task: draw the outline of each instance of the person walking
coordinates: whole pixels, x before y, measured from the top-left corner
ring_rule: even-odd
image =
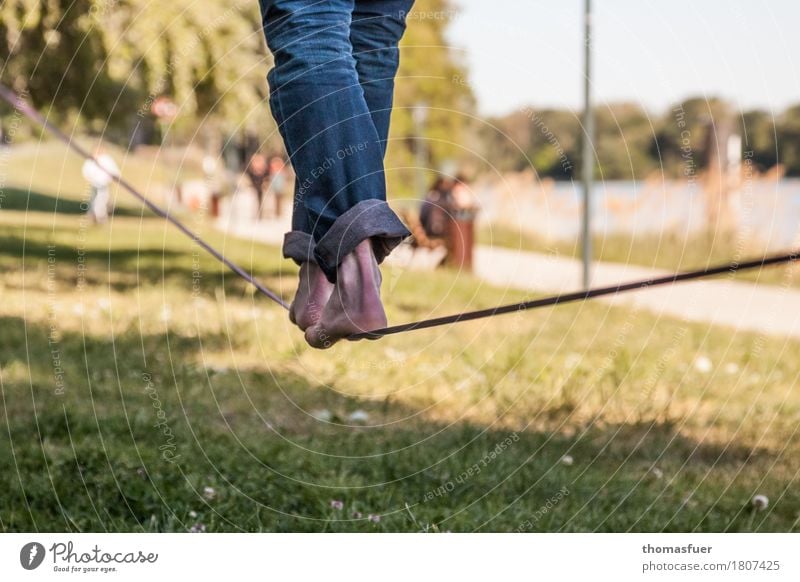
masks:
[[[285,163],[283,158],[279,156],[272,156],[269,162],[269,178],[270,182],[269,189],[271,191],[274,201],[273,209],[275,218],[278,219],[283,215],[283,204],[284,192],[287,181]]]
[[[266,157],[260,153],[255,153],[251,157],[246,169],[246,173],[256,194],[257,200],[256,220],[260,220],[263,212],[263,198],[266,181],[269,175],[269,166]]]
[[[100,224],[107,222],[109,213],[108,209],[109,203],[110,185],[113,180],[112,176],[119,176],[119,170],[113,158],[106,151],[102,145],[97,148],[93,160],[87,159],[83,165],[82,170],[83,177],[87,180],[91,188],[91,194],[88,213],[95,223]]]
[[[306,341],[315,348],[326,348],[348,335],[383,327],[388,323],[380,296],[381,275],[378,264],[411,233],[386,203],[386,187],[383,162],[386,151],[395,77],[399,63],[398,44],[406,29],[406,18],[414,0],[260,0],[263,30],[275,63],[268,75],[270,107],[296,175],[291,231],[284,236],[283,255],[300,265],[298,289],[290,309],[290,319],[304,331]]]

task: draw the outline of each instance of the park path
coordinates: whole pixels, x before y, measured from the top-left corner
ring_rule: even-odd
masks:
[[[656,314],[765,334],[800,338],[800,289],[776,285],[756,284],[736,280],[735,276],[724,275],[716,278],[630,292],[600,299],[611,304],[645,309]],[[474,274],[491,284],[500,287],[554,294],[579,290],[581,278],[581,261],[569,257],[477,245],[474,257]],[[280,245],[290,225],[288,220],[264,220],[258,223],[240,218],[253,215],[247,208],[228,209],[217,222],[217,227],[231,236],[265,244]],[[596,262],[593,271],[593,286],[604,286],[662,275],[669,272],[635,265]]]
[[[755,284],[736,280],[734,275],[723,275],[716,278],[645,289],[599,299],[617,305],[635,306],[657,314],[734,328],[738,330],[800,338],[800,289],[777,285]],[[553,293],[576,291],[581,288],[582,266],[579,260],[551,255],[491,247],[480,246],[476,249],[474,270],[479,277],[496,286]],[[640,266],[612,263],[596,262],[593,269],[592,286],[606,286],[663,275],[670,272]]]

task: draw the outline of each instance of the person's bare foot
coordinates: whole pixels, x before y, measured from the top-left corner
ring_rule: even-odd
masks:
[[[367,239],[359,244],[352,253],[347,255],[337,269],[337,280],[330,298],[322,311],[319,321],[307,329],[305,335],[306,341],[313,347],[326,350],[336,342],[352,334],[366,332],[385,327],[387,320],[380,296],[381,274],[375,257],[373,253],[371,240]]]
[[[313,261],[302,263],[300,268],[298,288],[289,310],[290,321],[304,331],[319,321],[324,307],[327,303],[333,290],[333,284],[329,282],[319,266]]]

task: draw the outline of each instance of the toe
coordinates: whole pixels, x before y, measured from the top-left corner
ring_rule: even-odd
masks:
[[[304,332],[312,326],[318,324],[321,314],[319,309],[315,309],[315,305],[309,304],[305,305],[304,308],[298,308],[296,302],[293,302],[289,311],[289,317],[290,321]]]
[[[325,331],[325,329],[319,325],[311,325],[305,332],[305,339],[310,346],[317,349],[327,349],[333,346],[333,344],[341,338],[333,337]]]

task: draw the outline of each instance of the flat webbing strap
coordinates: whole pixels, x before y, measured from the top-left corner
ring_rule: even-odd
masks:
[[[742,262],[733,262],[691,271],[679,272],[657,277],[558,295],[501,306],[397,325],[349,336],[351,340],[382,337],[389,335],[441,326],[517,312],[580,301],[637,290],[641,290],[686,281],[711,277],[724,273],[750,270],[794,261],[798,258],[799,250],[790,253],[766,257]]]

